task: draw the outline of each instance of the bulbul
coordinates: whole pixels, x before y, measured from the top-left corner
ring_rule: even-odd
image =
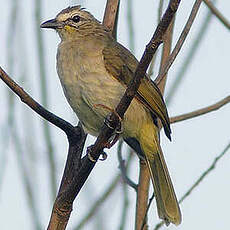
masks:
[[[88,12],[79,6],[74,6],[62,10],[55,18],[41,24],[41,28],[48,28],[55,29],[58,33],[61,39],[57,53],[57,70],[64,93],[70,105],[83,125],[85,131],[91,135],[98,136],[104,120],[110,110],[115,109],[125,91],[128,84],[133,77],[138,62],[131,52],[116,41],[111,35],[110,31],[97,20]],[[121,135],[124,140],[141,155],[143,155],[147,163],[152,181],[156,198],[157,208],[159,217],[164,220],[167,225],[171,222],[176,225],[181,224],[181,213],[159,142],[159,133],[156,119],[159,118],[163,125],[165,133],[169,139],[171,134],[169,118],[163,98],[157,86],[146,75],[141,83],[136,95],[131,104],[126,112],[122,121],[123,131]]]

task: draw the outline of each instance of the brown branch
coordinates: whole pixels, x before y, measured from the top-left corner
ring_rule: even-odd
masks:
[[[161,62],[160,68],[160,72],[161,72],[166,63],[171,51],[172,39],[173,35],[173,31],[175,19],[175,16],[171,23],[166,33],[165,32],[163,47]],[[163,77],[164,80],[160,81],[158,85],[158,86],[163,96],[166,83],[167,77],[167,72]]]
[[[163,80],[169,69],[173,63],[178,54],[182,47],[189,32],[196,16],[202,1],[203,0],[196,0],[196,1],[193,6],[191,13],[187,22],[174,48],[171,54],[168,58],[165,65],[164,66],[159,74],[155,80],[155,82],[158,86],[162,80]]]
[[[142,222],[141,230],[144,230],[145,224],[147,220],[147,215],[152,202],[155,196],[155,194],[153,193],[150,199],[149,199],[147,207],[145,213],[144,218]]]
[[[230,102],[230,96],[227,96],[227,97],[212,105],[195,111],[188,113],[177,116],[170,118],[170,123],[174,123],[182,121],[189,119],[194,118],[201,115],[217,110],[223,106]]]
[[[8,76],[4,70],[0,66],[0,77],[11,89],[14,93],[18,95],[23,102],[42,117],[61,129],[65,132],[68,138],[69,142],[69,151],[67,163],[65,171],[59,191],[57,201],[60,196],[69,184],[72,178],[76,175],[76,171],[80,166],[80,159],[86,136],[80,126],[76,127],[73,126],[68,122],[60,118],[48,111],[27,94],[21,87]],[[69,217],[72,208],[65,204],[66,205],[61,206],[58,202],[55,202],[52,215],[51,222],[50,220],[51,227],[55,226],[58,228],[48,228],[51,229],[64,229],[63,225],[66,226],[67,222],[63,221],[63,219],[67,220]],[[67,207],[70,209],[65,209]],[[65,200],[69,201],[68,199]]]
[[[28,94],[24,91],[22,87],[21,87],[9,77],[5,71],[0,67],[0,77],[8,86],[13,92],[19,96],[22,102],[23,102],[42,117],[54,125],[61,129],[67,134],[72,133],[74,129],[74,127],[68,122],[50,112],[43,107],[37,102]]]
[[[107,2],[104,15],[103,21],[103,25],[104,25],[112,31],[113,37],[116,37],[117,25],[118,16],[118,12],[120,0],[107,0]]]
[[[147,230],[147,219],[146,215],[145,215],[147,211],[148,201],[149,187],[150,181],[150,177],[148,169],[146,163],[141,160],[140,161],[139,165],[140,165],[139,181],[137,194],[136,209],[136,215],[135,230]]]
[[[227,29],[230,29],[230,23],[227,19],[227,18],[223,16],[219,10],[213,5],[213,3],[208,0],[203,0],[203,1],[211,11],[223,24]]]
[[[80,173],[81,169],[81,165],[85,162],[86,158],[81,159],[83,147],[85,142],[86,136],[81,128],[78,125],[75,129],[75,133],[69,138],[69,147],[67,159],[60,187],[58,193],[57,197],[54,203],[52,212],[49,223],[48,230],[62,230],[66,228],[72,209],[73,201],[75,197],[74,196],[66,195],[67,193],[66,191],[72,190],[76,184],[76,189],[80,190],[81,186],[75,182],[77,177],[80,182],[82,176]]]

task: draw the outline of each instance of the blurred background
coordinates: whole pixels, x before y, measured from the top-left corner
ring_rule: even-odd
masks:
[[[4,83],[0,81],[0,203],[1,229],[43,229],[47,227],[56,193],[61,179],[67,154],[67,141],[65,135],[60,130],[44,121],[10,92]],[[52,18],[62,9],[75,4],[80,4],[93,14],[96,18],[102,21],[106,0],[77,1],[63,0],[38,0],[34,1],[24,0],[0,0],[1,5],[0,24],[0,66],[36,100],[46,108],[73,124],[77,124],[78,120],[67,103],[61,88],[56,71],[56,51],[59,40],[58,35],[53,31],[40,29],[40,23]],[[169,72],[165,94],[170,116],[186,113],[215,103],[230,94],[230,74],[229,70],[230,36],[229,31],[210,11],[203,2],[186,41]],[[229,120],[230,103],[217,111],[192,119],[178,123],[172,125],[172,142],[167,141],[165,135],[161,135],[162,146],[177,195],[179,199],[205,171],[230,142],[230,124]],[[133,189],[125,185],[119,177],[117,145],[108,151],[108,159],[97,164],[90,177],[75,202],[67,229],[134,229],[136,195]],[[229,149],[215,167],[181,205],[183,217],[183,222],[177,229],[229,229],[230,181],[230,160]],[[157,25],[159,14],[159,1],[128,1],[121,1],[117,35],[118,41],[131,50],[139,60]],[[194,1],[181,1],[175,24],[173,39],[174,46],[188,18]],[[138,158],[133,155],[128,174],[133,181],[138,182]],[[215,6],[230,20],[230,2],[215,0]],[[153,229],[159,221],[154,203],[151,207],[149,213],[149,229]],[[99,199],[105,199],[101,205],[96,204],[96,211],[88,221],[84,221],[91,208]],[[156,77],[159,69],[160,57],[159,51],[154,66],[152,78]],[[94,138],[88,135],[86,147],[94,142]],[[123,157],[127,159],[127,147],[123,144]],[[163,11],[169,2],[164,1]],[[167,229],[175,229],[171,224]]]

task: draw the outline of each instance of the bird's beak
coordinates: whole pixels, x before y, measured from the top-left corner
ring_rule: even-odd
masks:
[[[49,20],[45,22],[40,25],[41,28],[47,28],[56,29],[60,29],[64,27],[64,23],[62,22],[60,22],[55,19],[50,19],[52,20]]]

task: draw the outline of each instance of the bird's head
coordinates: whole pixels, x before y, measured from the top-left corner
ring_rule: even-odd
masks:
[[[91,34],[97,34],[98,31],[106,31],[106,28],[100,24],[100,22],[96,19],[95,19],[93,15],[86,11],[85,9],[78,5],[78,6],[69,7],[63,10],[59,13],[57,15],[54,19],[49,20],[41,24],[40,28],[48,28],[55,29],[58,33],[60,37],[62,40],[71,39],[76,39],[84,37]]]

